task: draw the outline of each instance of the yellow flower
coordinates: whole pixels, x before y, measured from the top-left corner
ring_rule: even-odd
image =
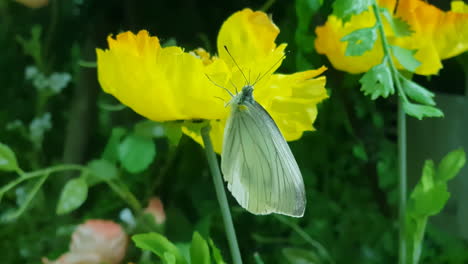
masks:
[[[452,1],[452,11],[445,12],[421,0],[406,0],[398,1],[398,7],[395,0],[379,0],[379,5],[388,8],[392,15],[396,9],[395,16],[408,23],[413,32],[410,36],[402,37],[397,37],[384,19],[386,36],[391,45],[395,45],[406,49],[417,50],[415,58],[422,63],[416,70],[417,74],[427,75],[436,74],[442,67],[441,60],[455,56],[468,50],[468,6],[460,1]],[[382,61],[383,54],[380,39],[376,41],[372,50],[368,51],[361,56],[345,56],[347,42],[340,42],[341,38],[357,29],[374,26],[375,20],[373,11],[369,10],[353,17],[346,24],[332,14],[324,25],[316,28],[317,37],[315,44],[317,52],[326,55],[335,68],[353,73],[365,72]],[[398,67],[403,68],[398,63]]]
[[[187,120],[200,119],[209,120],[212,127],[211,134],[215,151],[219,153],[222,145],[224,126],[229,112],[225,105],[231,98],[228,92],[218,86],[223,86],[234,94],[246,84],[245,75],[249,83],[255,83],[254,97],[270,114],[287,140],[298,140],[304,131],[313,130],[313,123],[317,115],[316,105],[327,97],[325,87],[325,77],[313,78],[325,71],[326,67],[292,74],[273,74],[284,58],[284,51],[286,44],[276,45],[275,40],[280,31],[265,13],[245,9],[235,13],[224,22],[217,38],[218,57],[212,56],[203,49],[198,49],[193,52],[185,52],[179,47],[161,48],[157,37],[150,37],[146,31],[140,31],[136,36],[129,32],[119,34],[116,39],[108,38],[110,50],[98,50],[98,75],[103,90],[111,94],[143,116],[156,121]],[[183,132],[202,143],[199,133],[183,126]],[[236,61],[242,71],[235,65]],[[229,49],[230,56],[225,48]]]

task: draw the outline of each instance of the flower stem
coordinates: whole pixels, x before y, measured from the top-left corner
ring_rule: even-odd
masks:
[[[372,6],[377,23],[385,56],[387,59],[392,75],[393,80],[396,86],[399,97],[398,104],[398,112],[397,116],[398,122],[398,161],[399,165],[398,169],[399,175],[399,264],[406,264],[407,257],[406,225],[407,179],[406,148],[406,116],[403,105],[408,100],[404,92],[400,81],[399,74],[392,60],[390,46],[387,41],[382,21],[376,1],[374,0]]]
[[[400,230],[399,247],[399,264],[406,264],[407,255],[406,248],[407,250],[406,241],[406,208],[407,194],[406,156],[406,115],[403,108],[403,103],[402,99],[399,99],[398,110],[398,155],[399,161],[398,159],[399,169],[398,167],[399,175],[399,226]]]
[[[202,128],[201,133],[203,140],[206,154],[209,166],[212,174],[218,201],[221,208],[221,212],[227,235],[229,245],[233,261],[234,264],[242,264],[242,261],[240,251],[238,245],[234,227],[232,220],[226,195],[217,159],[212,144],[209,134],[211,128],[209,124]]]

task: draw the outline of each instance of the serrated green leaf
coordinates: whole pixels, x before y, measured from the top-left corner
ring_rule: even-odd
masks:
[[[349,20],[353,15],[357,15],[367,10],[372,4],[372,0],[335,0],[333,4],[333,14],[339,18],[340,18],[345,22]]]
[[[152,139],[144,137],[134,134],[130,134],[123,140],[119,147],[119,159],[123,166],[128,172],[133,173],[138,173],[144,171],[153,161],[156,155],[156,147]]]
[[[386,59],[382,64],[376,65],[363,75],[363,76],[359,81],[361,84],[361,91],[363,91],[365,95],[370,95],[371,99],[374,100],[381,96],[385,98],[394,93],[394,89],[392,76],[389,68],[386,63]]]
[[[112,129],[111,136],[107,143],[105,148],[102,154],[102,158],[107,160],[113,163],[117,162],[118,158],[118,149],[120,142],[122,138],[126,133],[125,129],[120,127],[116,127]]]
[[[392,52],[398,61],[403,67],[411,72],[413,72],[422,64],[416,59],[415,59],[414,55],[416,52],[416,50],[411,50],[404,48],[403,48],[396,46],[391,45]]]
[[[163,236],[157,233],[148,233],[144,234],[138,234],[131,237],[137,247],[144,250],[148,250],[152,252],[163,259],[165,251],[171,254],[175,257],[177,264],[185,264],[187,263],[181,254],[176,246]]]
[[[400,37],[410,36],[413,32],[410,27],[408,23],[404,21],[400,18],[392,16],[388,10],[388,9],[384,8],[380,8],[380,11],[384,16],[392,28],[395,35],[395,36]]]
[[[85,201],[87,197],[88,187],[85,179],[80,177],[81,178],[76,178],[68,181],[62,190],[57,207],[56,212],[59,215],[68,213],[76,209],[82,205]]]
[[[163,256],[162,260],[163,258],[163,263],[166,264],[176,264],[176,258],[172,253],[168,252],[164,252]]]
[[[222,257],[220,250],[218,249],[211,238],[209,238],[208,241],[208,243],[211,249],[211,253],[212,257],[214,260],[215,264],[226,264]]]
[[[429,191],[434,185],[434,181],[435,169],[434,162],[431,160],[426,160],[424,165],[423,167],[422,176],[420,181],[421,187],[423,191]]]
[[[434,94],[425,88],[414,82],[403,77],[400,78],[403,89],[408,97],[417,102],[422,104],[435,106],[435,101],[433,100]]]
[[[370,27],[368,28],[364,28],[356,30],[343,37],[340,41],[344,42],[348,42],[345,54],[347,56],[360,56],[374,47],[375,42],[377,38],[377,32],[376,27]]]
[[[415,104],[408,102],[404,102],[403,104],[403,108],[405,112],[405,113],[418,119],[421,120],[425,117],[443,117],[444,115],[442,111],[436,107],[417,104]]]
[[[116,166],[112,163],[107,160],[102,159],[100,160],[94,160],[88,163],[88,169],[89,167],[91,173],[90,174],[86,176],[86,180],[89,186],[92,186],[98,183],[115,179],[118,177],[118,170]]]
[[[7,145],[0,143],[0,170],[5,171],[18,171],[19,169],[16,157],[14,153]]]
[[[447,181],[455,177],[464,166],[466,161],[466,158],[465,153],[463,149],[458,149],[456,150],[451,152],[444,157],[440,163],[439,166],[437,170],[436,179],[440,181]]]
[[[190,249],[191,263],[204,264],[210,264],[210,254],[208,244],[198,232],[194,232]]]

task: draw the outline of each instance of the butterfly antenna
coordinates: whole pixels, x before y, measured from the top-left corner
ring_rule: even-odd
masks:
[[[219,85],[212,80],[207,74],[205,74],[206,76],[209,80],[211,82],[216,86],[221,88],[225,90],[227,92],[228,92],[231,97],[234,97],[234,95],[226,88],[220,85]]]
[[[238,88],[237,87],[233,82],[231,78],[230,81],[231,85],[235,88],[236,94],[238,94]]]
[[[229,51],[226,45],[224,45],[224,47],[228,54],[231,58],[241,73],[244,78],[246,82],[246,84],[249,84],[249,82],[246,77],[244,73],[241,69],[237,63],[234,58]]]
[[[286,55],[284,55],[279,59],[260,77],[251,85],[253,86],[269,73],[274,67],[286,57]]]

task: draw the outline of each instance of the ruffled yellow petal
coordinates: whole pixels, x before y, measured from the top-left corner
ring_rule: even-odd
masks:
[[[325,88],[326,78],[323,76],[315,78],[326,70],[326,66],[316,70],[311,70],[287,75],[281,74],[274,74],[271,79],[270,85],[268,90],[272,91],[273,96],[267,96],[265,97],[257,96],[258,101],[269,113],[272,117],[287,141],[297,140],[301,137],[304,131],[310,131],[314,130],[312,125],[316,119],[317,113],[317,104],[329,97],[328,96]]]
[[[223,24],[218,35],[217,42],[219,57],[225,61],[229,66],[233,74],[233,83],[239,86],[245,85],[245,80],[235,64],[234,59],[242,70],[250,83],[254,83],[258,78],[264,76],[256,86],[261,87],[263,83],[267,82],[270,75],[279,67],[284,56],[284,50],[287,44],[282,44],[276,47],[275,40],[280,31],[265,13],[258,11],[255,12],[250,9],[245,9],[231,15]],[[227,47],[233,58],[227,53],[225,47]]]
[[[417,50],[415,58],[422,63],[416,70],[417,74],[427,75],[436,74],[442,67],[441,60],[447,58],[455,56],[468,50],[468,14],[463,13],[466,5],[458,1],[453,4],[452,11],[445,12],[421,0],[408,0],[399,2],[395,16],[407,22],[414,33],[406,37],[395,37],[391,28],[384,19],[386,36],[391,45],[395,45],[406,49]],[[373,11],[368,11],[352,17],[350,21],[345,23],[334,16],[329,16],[325,25],[316,28],[317,37],[315,42],[315,46],[318,53],[326,55],[335,68],[352,73],[360,73],[368,71],[372,67],[381,63],[383,54],[380,39],[376,41],[374,48],[360,56],[345,56],[347,42],[340,42],[341,38],[355,30],[373,26],[375,22]],[[395,7],[395,0],[381,0],[378,5],[387,7],[392,14]],[[398,68],[403,68],[396,60],[394,61]]]
[[[142,30],[136,35],[130,32],[120,34],[114,39],[110,36],[108,40],[110,49],[106,50],[97,49],[98,79],[104,91],[113,95],[124,104],[128,106],[138,113],[154,121],[186,120],[193,119],[216,119],[223,118],[227,113],[222,101],[215,97],[227,98],[221,89],[209,81],[205,74],[212,76],[223,85],[229,76],[228,69],[222,61],[216,60],[212,63],[205,65],[202,59],[193,54],[187,53],[178,47],[161,48],[157,37],[150,37],[147,31]]]
[[[465,4],[455,3],[454,6],[455,11],[451,11],[445,12],[430,4],[421,0],[407,0],[400,3],[397,10],[396,15],[409,23],[415,34],[410,36],[396,40],[396,42],[399,46],[418,50],[414,57],[423,63],[416,72],[424,75],[437,74],[442,67],[441,60],[455,56],[468,50],[468,14],[462,12]]]

